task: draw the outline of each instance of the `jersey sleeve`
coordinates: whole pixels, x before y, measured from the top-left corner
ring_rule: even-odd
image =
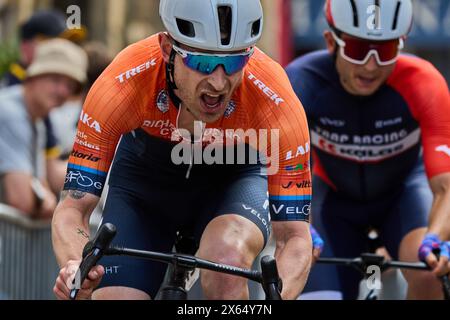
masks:
[[[308,125],[303,106],[295,94],[284,70],[275,62],[269,63],[270,68],[262,68],[254,75],[250,85],[256,85],[268,98],[262,99],[254,106],[263,110],[254,114],[261,114],[254,120],[257,128],[264,128],[269,130],[268,160],[267,168],[269,188],[269,204],[272,221],[309,221],[309,215],[312,197],[312,191],[310,167],[310,145]],[[262,82],[267,88],[262,88]],[[269,79],[276,79],[275,82]]]
[[[76,190],[86,192],[97,196],[101,195],[116,148],[121,135],[140,127],[143,121],[142,111],[142,104],[146,102],[138,85],[139,77],[125,81],[119,76],[126,70],[131,69],[130,62],[139,65],[139,55],[135,52],[143,49],[138,46],[132,46],[122,52],[118,56],[99,78],[91,89],[81,112],[78,123],[77,132],[73,148],[68,164],[67,175],[65,181],[64,190]]]
[[[390,84],[395,87],[404,97],[411,109],[412,114],[419,123],[421,130],[425,164],[427,175],[430,179],[435,176],[444,173],[450,172],[450,99],[449,90],[446,82],[442,75],[427,61],[414,57],[408,57],[411,66],[396,73],[395,78],[390,81]]]

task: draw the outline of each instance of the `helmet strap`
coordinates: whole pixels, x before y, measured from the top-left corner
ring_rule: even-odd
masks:
[[[338,44],[336,42],[335,45],[334,51],[332,57],[333,55],[333,61],[336,63],[338,52],[340,49]],[[340,39],[342,32],[336,28],[332,26],[330,27],[332,30]]]
[[[166,65],[166,81],[168,89],[169,96],[177,109],[181,106],[181,101],[175,93],[174,90],[178,89],[175,82],[174,71],[174,63],[176,55],[176,51],[172,49],[170,54],[169,61]]]

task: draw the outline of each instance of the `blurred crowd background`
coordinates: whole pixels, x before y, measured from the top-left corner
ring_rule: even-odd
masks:
[[[45,299],[53,297],[51,290],[57,270],[52,251],[49,222],[64,180],[66,160],[72,151],[72,147],[76,132],[76,126],[84,99],[89,88],[116,54],[128,45],[163,30],[158,12],[159,0],[0,0],[0,135],[0,182],[0,299]],[[21,189],[5,198],[5,190],[2,186],[6,169],[10,163],[27,165],[25,159],[13,158],[23,147],[20,138],[23,133],[23,124],[18,125],[4,117],[5,110],[11,111],[10,96],[20,96],[19,92],[7,88],[14,84],[19,84],[32,75],[26,73],[35,58],[39,68],[34,66],[34,78],[47,73],[58,61],[46,62],[45,52],[58,51],[62,56],[59,66],[66,65],[67,69],[57,71],[73,81],[85,84],[83,90],[70,90],[71,83],[67,82],[67,88],[59,88],[61,106],[52,105],[42,116],[42,124],[33,118],[30,132],[37,136],[43,126],[42,151],[36,141],[27,141],[23,157],[35,162],[29,166],[34,167],[38,153],[44,152],[43,168],[31,169],[45,173],[43,178],[30,172],[30,182],[25,185],[44,203],[45,210],[36,211],[34,202],[27,203]],[[323,0],[261,0],[265,11],[264,32],[259,47],[284,66],[297,56],[325,47],[323,32],[327,27],[323,12]],[[415,18],[405,51],[419,56],[433,63],[450,84],[450,0],[413,0]],[[62,38],[66,42],[57,42],[35,55],[35,46],[52,38]],[[40,98],[38,93],[23,98],[27,101]],[[16,204],[7,202],[6,198],[15,198]],[[96,209],[97,217],[101,216],[101,205]],[[40,186],[35,178],[45,180]],[[6,133],[14,138],[7,140]],[[94,229],[98,219],[91,224]]]
[[[4,70],[7,60],[18,54],[17,48],[18,38],[18,26],[28,18],[37,10],[47,8],[56,8],[65,13],[71,5],[77,5],[81,10],[81,23],[86,28],[88,40],[100,41],[106,45],[111,54],[115,54],[129,44],[161,30],[162,26],[158,13],[159,0],[0,0],[0,37],[1,43],[0,66],[0,73]],[[259,45],[267,53],[284,65],[296,56],[318,48],[325,48],[322,34],[327,25],[322,13],[324,0],[262,0],[265,14],[265,26],[262,40]],[[406,51],[416,54],[432,62],[445,76],[448,82],[450,78],[450,65],[448,61],[450,54],[450,0],[413,0],[415,17],[413,28],[407,43]]]

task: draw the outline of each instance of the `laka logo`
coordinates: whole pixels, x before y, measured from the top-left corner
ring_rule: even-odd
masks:
[[[90,128],[92,128],[99,133],[101,133],[101,127],[99,123],[91,118],[88,114],[83,111],[81,111],[80,117],[80,121],[84,124],[88,126]]]
[[[304,155],[310,151],[310,147],[309,143],[306,143],[305,146],[299,146],[296,151],[295,155],[294,156],[293,151],[289,151],[286,156],[286,160],[290,160]]]

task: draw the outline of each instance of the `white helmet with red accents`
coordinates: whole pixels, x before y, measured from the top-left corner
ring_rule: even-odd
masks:
[[[200,49],[216,51],[236,51],[245,49],[255,45],[260,38],[262,33],[263,19],[263,12],[260,0],[161,0],[159,12],[164,25],[168,32],[176,41],[189,46]]]
[[[411,28],[413,19],[413,10],[411,0],[327,0],[325,4],[325,12],[327,21],[330,27],[355,37],[375,41],[396,39],[404,36],[408,34]]]

